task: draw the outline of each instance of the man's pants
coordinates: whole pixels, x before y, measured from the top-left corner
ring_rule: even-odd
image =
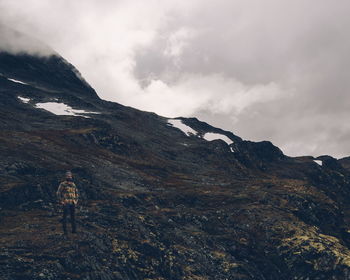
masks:
[[[75,204],[67,204],[63,205],[63,217],[62,221],[63,229],[64,233],[67,234],[67,220],[68,212],[70,213],[70,217],[72,229],[72,233],[76,233],[75,213]]]

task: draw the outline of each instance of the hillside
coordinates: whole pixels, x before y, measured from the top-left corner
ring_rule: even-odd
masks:
[[[268,141],[258,142],[245,141],[231,132],[216,128],[195,118],[182,118],[170,119],[100,99],[75,68],[58,55],[44,57],[0,52],[0,59],[0,237],[0,279],[98,279],[102,280],[127,279],[211,279],[350,279],[350,237],[349,233],[350,167],[348,158],[337,160],[329,156],[292,158],[283,154],[280,149]],[[67,169],[72,170],[82,197],[78,209],[78,234],[64,238],[60,222],[61,213],[56,201],[55,192]]]

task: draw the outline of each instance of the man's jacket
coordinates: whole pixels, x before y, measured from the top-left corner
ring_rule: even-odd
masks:
[[[57,192],[57,196],[60,203],[65,204],[77,204],[79,196],[79,194],[78,190],[74,182],[72,182],[65,181],[60,184],[58,189]]]

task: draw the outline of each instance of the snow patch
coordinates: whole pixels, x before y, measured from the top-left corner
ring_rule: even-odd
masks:
[[[91,112],[83,110],[74,109],[71,107],[63,103],[53,102],[48,102],[44,103],[38,103],[34,106],[37,108],[43,109],[52,113],[56,115],[62,115],[81,116],[86,118],[90,118],[87,116],[84,115],[86,114],[100,114],[97,112]]]
[[[229,145],[233,143],[233,141],[225,135],[222,134],[209,132],[210,133],[205,133],[205,136],[204,134],[203,138],[208,141],[219,140],[219,139],[224,141]]]
[[[18,100],[19,99],[24,103],[29,103],[30,102],[30,98],[26,98],[24,97],[18,96]]]
[[[8,80],[13,82],[25,85],[29,85],[26,83],[15,79],[7,78]]]
[[[198,135],[196,134],[199,133],[190,127],[184,124],[181,120],[175,119],[169,119],[168,122],[168,124],[180,130],[188,136],[194,135]]]
[[[234,148],[232,147],[230,147],[231,152],[234,153],[236,152]]]
[[[321,166],[322,166],[322,160],[313,160],[314,162]]]

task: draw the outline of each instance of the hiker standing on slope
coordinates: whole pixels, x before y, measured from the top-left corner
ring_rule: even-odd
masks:
[[[63,209],[63,220],[62,218],[63,231],[66,236],[67,232],[67,221],[68,211],[70,214],[72,230],[72,233],[76,233],[75,209],[75,205],[76,206],[78,201],[79,195],[78,189],[73,181],[73,177],[71,172],[67,170],[66,175],[66,177],[65,181],[61,182],[57,191],[57,195],[59,203],[62,205]]]

